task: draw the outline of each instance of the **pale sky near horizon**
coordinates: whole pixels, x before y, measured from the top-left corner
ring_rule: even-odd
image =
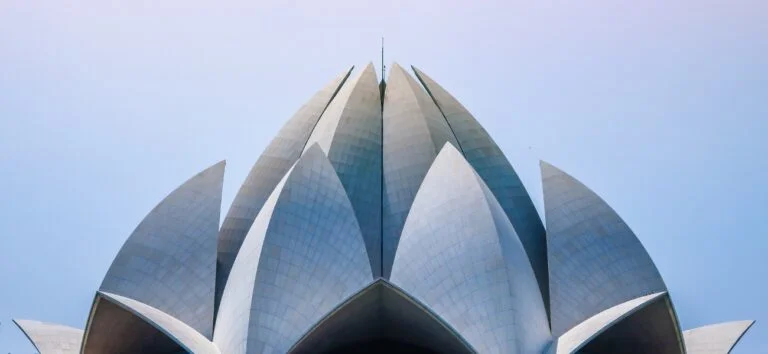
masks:
[[[768,311],[765,280],[768,258],[765,226],[768,195],[768,4],[765,0],[593,1],[379,1],[82,1],[0,0],[0,249],[0,353],[31,354],[35,350],[11,323],[11,318],[25,318],[83,327],[95,292],[114,255],[135,226],[166,194],[197,172],[222,159],[228,160],[224,189],[223,215],[252,164],[282,124],[319,88],[350,65],[379,64],[380,36],[386,36],[386,61],[419,67],[457,97],[487,129],[512,161],[540,209],[539,158],[548,161],[580,179],[613,206],[640,238],[664,277],[684,329],[722,321],[754,319],[758,322],[732,353],[768,353]]]

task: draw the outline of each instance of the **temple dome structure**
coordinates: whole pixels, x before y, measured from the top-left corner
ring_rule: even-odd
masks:
[[[494,140],[461,103],[422,71],[393,64],[385,81],[370,64],[359,71],[346,70],[317,92],[280,130],[255,163],[222,220],[223,160],[195,175],[163,199],[129,235],[95,293],[87,323],[80,329],[29,320],[14,320],[41,354],[185,353],[210,354],[301,353],[590,353],[727,354],[754,321],[730,322],[682,331],[665,282],[635,233],[607,203],[578,180],[549,163],[541,162],[544,221],[517,173]]]

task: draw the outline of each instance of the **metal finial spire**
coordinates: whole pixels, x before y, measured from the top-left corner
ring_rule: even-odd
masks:
[[[381,40],[382,40],[381,45],[381,66],[382,74],[381,78],[383,82],[384,79],[385,73],[385,68],[386,68],[384,60],[384,37],[382,37]]]

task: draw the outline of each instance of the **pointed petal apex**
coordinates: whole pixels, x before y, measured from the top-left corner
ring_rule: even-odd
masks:
[[[444,155],[448,156],[455,155],[453,156],[458,156],[464,159],[463,155],[462,154],[459,150],[452,142],[448,141],[446,141],[443,145],[438,154],[438,156]]]
[[[206,183],[212,183],[215,187],[217,180],[223,188],[223,180],[225,172],[226,166],[226,160],[222,160],[200,172],[189,180],[197,179],[201,181],[206,181]]]
[[[539,162],[540,166],[540,170],[542,175],[542,178],[546,178],[555,176],[560,175],[568,176],[570,178],[574,178],[570,176],[570,175],[551,164],[545,161],[541,160]]]
[[[312,160],[320,158],[320,157],[325,158],[327,157],[327,153],[325,151],[320,145],[319,143],[315,142],[310,145],[307,149],[305,153],[303,154],[302,159],[305,159]],[[297,164],[299,163],[298,161]]]

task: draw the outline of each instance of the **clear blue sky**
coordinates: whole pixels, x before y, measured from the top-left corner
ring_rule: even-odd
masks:
[[[0,5],[0,290],[0,353],[30,353],[34,350],[10,323],[12,317],[30,318],[83,327],[94,292],[121,244],[147,212],[169,192],[198,171],[222,159],[228,160],[224,192],[224,213],[252,164],[277,130],[316,90],[351,64],[379,63],[379,37],[386,36],[387,61],[420,67],[460,99],[488,129],[518,169],[540,208],[541,195],[537,161],[542,158],[573,174],[607,200],[637,233],[664,276],[684,328],[728,320],[755,319],[759,321],[734,353],[768,353],[768,308],[767,304],[768,238],[765,227],[768,193],[768,4],[765,0],[595,1],[441,1],[154,1],[73,1],[1,0]]]

